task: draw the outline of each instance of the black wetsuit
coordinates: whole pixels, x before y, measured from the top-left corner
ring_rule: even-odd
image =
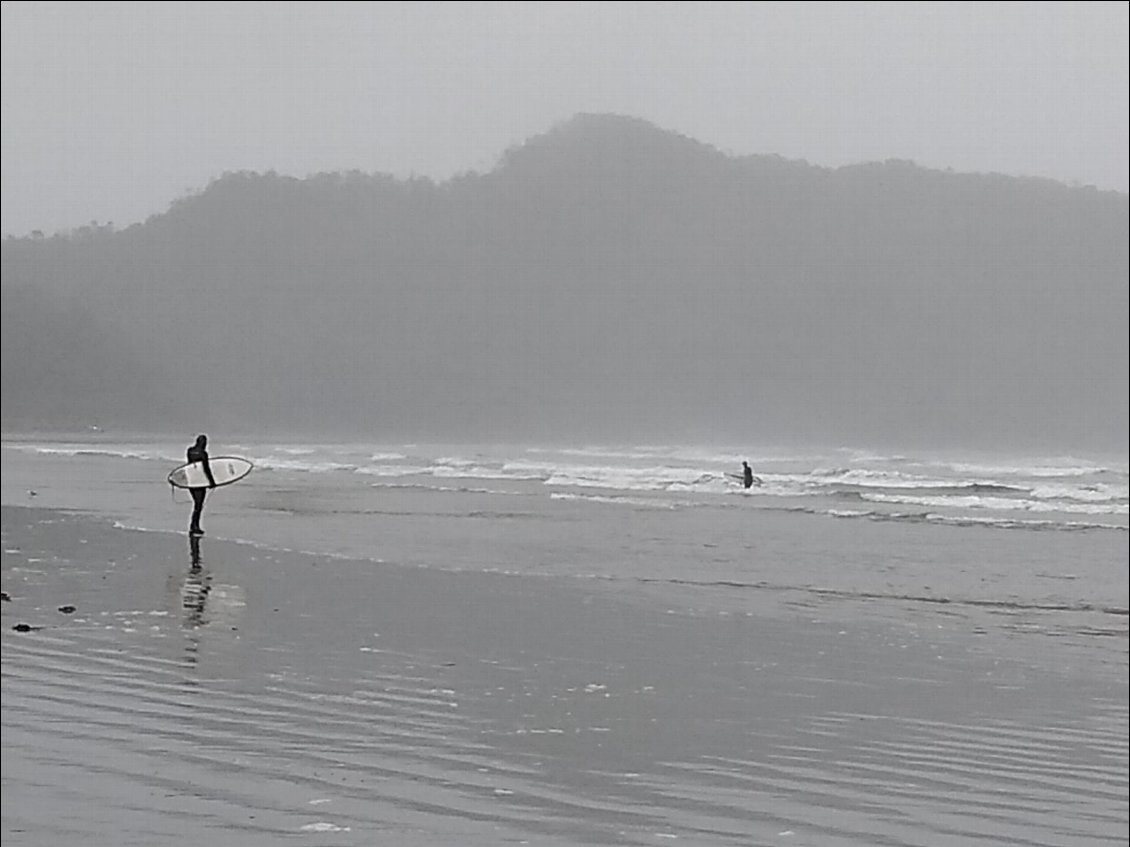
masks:
[[[189,489],[193,499],[194,505],[190,526],[190,533],[198,534],[202,532],[199,524],[208,488],[200,487],[194,487]],[[214,487],[214,481],[212,477],[207,450],[194,444],[188,448],[186,455],[188,463],[204,462],[206,475]]]
[[[754,479],[753,478],[752,469],[746,464],[743,471],[743,483],[745,488],[748,489],[752,487]]]

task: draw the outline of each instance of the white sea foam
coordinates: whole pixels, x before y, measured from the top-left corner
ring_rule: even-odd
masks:
[[[1111,472],[1126,475],[1127,466],[1114,463],[1109,465],[1082,462],[1074,459],[1066,459],[1061,462],[1050,460],[1038,460],[1028,464],[1004,464],[1000,465],[958,462],[935,462],[930,464],[951,470],[956,473],[995,476],[1021,476],[1041,478],[1074,477],[1082,477]]]
[[[667,510],[678,508],[680,504],[664,500],[638,498],[627,496],[610,496],[562,493],[558,492],[550,495],[552,500],[588,502],[602,504],[623,505],[643,508]]]
[[[437,478],[469,478],[503,480],[535,480],[543,478],[537,474],[522,474],[508,471],[504,469],[479,466],[470,463],[462,464],[442,465],[431,468],[427,471]]]
[[[420,483],[399,484],[395,483],[369,483],[370,487],[378,489],[391,490],[413,490],[430,491],[442,493],[460,493],[479,494],[493,496],[526,496],[524,492],[502,490],[504,489],[469,486],[456,486]]]
[[[474,460],[457,457],[451,457],[443,456],[435,459],[435,464],[441,466],[447,466],[461,468],[467,468],[475,466],[476,462]]]
[[[5,443],[5,448],[42,456],[55,456],[67,458],[82,456],[118,458],[144,460],[180,461],[180,455],[160,448],[143,448],[127,445],[116,446],[112,445],[52,445]]]
[[[317,822],[302,826],[300,831],[315,833],[333,833],[350,832],[351,828],[347,826],[341,826],[328,822]]]
[[[602,465],[558,465],[546,468],[548,475],[545,481],[547,485],[563,487],[589,487],[644,491],[649,490],[656,491],[667,490],[674,485],[686,485],[702,484],[717,480],[717,476],[701,468],[662,466],[641,467]]]
[[[1126,485],[1104,484],[1089,485],[1038,485],[1032,488],[1030,495],[1038,499],[1055,500],[1067,499],[1088,502],[1097,502],[1126,501],[1130,495],[1130,488]]]
[[[431,467],[416,465],[366,465],[355,469],[356,473],[381,477],[399,477],[428,475],[433,471]]]
[[[1055,502],[998,497],[980,496],[913,496],[866,493],[860,496],[868,502],[925,506],[933,508],[943,508],[1064,513],[1125,515],[1129,512],[1126,504],[1108,503],[1072,503],[1060,501]]]
[[[981,484],[991,484],[990,480],[978,479],[947,479],[940,477],[925,477],[900,471],[862,468],[818,468],[809,474],[806,482],[826,485],[839,484],[848,484],[863,487],[894,488],[940,488]]]
[[[1126,532],[1129,528],[1125,525],[1101,522],[1067,521],[946,514],[931,512],[903,512],[831,509],[825,510],[803,510],[805,512],[847,519],[863,519],[882,522],[919,523],[958,527],[977,527],[1010,530],[1065,531],[1089,531],[1094,530]]]
[[[301,460],[270,455],[264,457],[260,457],[253,460],[257,468],[263,470],[290,471],[308,473],[322,473],[338,471],[354,471],[359,469],[354,464],[330,461]]]

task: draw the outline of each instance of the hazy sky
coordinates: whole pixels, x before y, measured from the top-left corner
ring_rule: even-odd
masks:
[[[2,7],[2,232],[57,231],[96,221],[124,226],[146,218],[228,170],[271,170],[294,175],[348,169],[446,178],[459,171],[491,169],[502,152],[580,112],[612,112],[639,117],[735,154],[769,153],[830,166],[895,157],[932,167],[1040,176],[1125,192],[1128,188],[1128,3],[681,3],[447,3],[3,2]]]

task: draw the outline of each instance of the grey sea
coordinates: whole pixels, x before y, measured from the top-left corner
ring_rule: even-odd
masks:
[[[245,480],[209,493],[199,540],[186,536],[191,500],[165,481],[196,433],[175,438],[91,432],[78,435],[6,434],[3,441],[3,838],[6,844],[168,845],[184,843],[354,845],[622,844],[753,845],[1125,845],[1128,825],[1128,473],[1126,456],[899,455],[857,450],[678,445],[452,445],[227,441],[212,433],[211,456],[246,456],[256,467]],[[748,491],[734,477],[745,459],[759,479]]]

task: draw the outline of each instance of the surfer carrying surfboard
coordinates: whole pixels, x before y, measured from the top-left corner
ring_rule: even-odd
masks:
[[[209,483],[208,488],[203,487],[193,487],[189,489],[193,499],[194,505],[189,531],[190,535],[197,536],[203,535],[204,532],[200,526],[200,519],[208,489],[217,487],[211,470],[207,450],[207,435],[201,434],[196,439],[195,443],[187,449],[186,455],[189,463],[201,463]]]

